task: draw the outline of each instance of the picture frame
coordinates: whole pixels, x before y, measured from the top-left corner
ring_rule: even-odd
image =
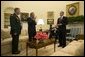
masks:
[[[74,3],[66,5],[66,16],[69,17],[75,16],[79,16],[79,2],[75,2],[77,3]]]
[[[23,22],[27,22],[27,18],[29,17],[29,13],[21,13],[21,21]]]
[[[54,19],[54,12],[53,11],[49,11],[48,13],[47,11],[47,19]]]
[[[54,24],[54,19],[47,19],[47,24],[51,25]]]
[[[54,24],[54,12],[53,11],[49,11],[48,13],[47,11],[47,24],[51,25]]]

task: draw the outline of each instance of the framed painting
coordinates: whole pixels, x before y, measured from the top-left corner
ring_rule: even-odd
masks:
[[[79,2],[75,3],[74,3],[67,5],[66,6],[66,16],[69,17],[75,16],[79,16]]]
[[[47,24],[51,25],[54,24],[54,19],[47,19]]]
[[[54,12],[53,11],[49,11],[48,13],[47,11],[47,24],[51,25],[54,24]]]
[[[48,13],[47,11],[47,19],[54,19],[54,12],[53,11],[49,11]]]
[[[21,13],[21,20],[22,22],[26,22],[28,17],[29,17],[29,13]]]

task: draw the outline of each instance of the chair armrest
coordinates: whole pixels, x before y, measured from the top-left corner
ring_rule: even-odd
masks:
[[[71,36],[71,34],[69,33],[67,33],[66,36]]]
[[[83,40],[84,39],[84,35],[83,34],[80,34],[76,35],[77,40],[78,39],[82,39]]]

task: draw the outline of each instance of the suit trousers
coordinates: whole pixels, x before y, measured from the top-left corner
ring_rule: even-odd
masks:
[[[65,47],[66,45],[66,33],[62,31],[59,31],[59,45]]]
[[[19,34],[16,35],[12,34],[12,52],[17,52],[18,51],[18,47],[19,39]]]

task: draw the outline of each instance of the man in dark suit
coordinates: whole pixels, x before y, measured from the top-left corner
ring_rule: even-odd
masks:
[[[36,36],[36,23],[35,18],[36,20],[34,12],[32,12],[31,11],[30,16],[27,20],[28,24],[28,29],[29,41],[35,40],[34,39],[35,34]]]
[[[59,40],[59,46],[57,47],[61,47],[60,46],[64,48],[66,45],[66,25],[68,24],[67,17],[63,16],[64,14],[64,12],[62,10],[60,13],[60,17],[58,19],[58,23],[57,21],[58,28]]]
[[[11,29],[10,33],[12,37],[12,54],[19,54],[20,52],[18,49],[19,36],[21,32],[22,26],[21,25],[20,16],[19,18],[20,10],[19,8],[15,8],[14,10],[14,14],[11,14],[10,19],[10,23]]]

